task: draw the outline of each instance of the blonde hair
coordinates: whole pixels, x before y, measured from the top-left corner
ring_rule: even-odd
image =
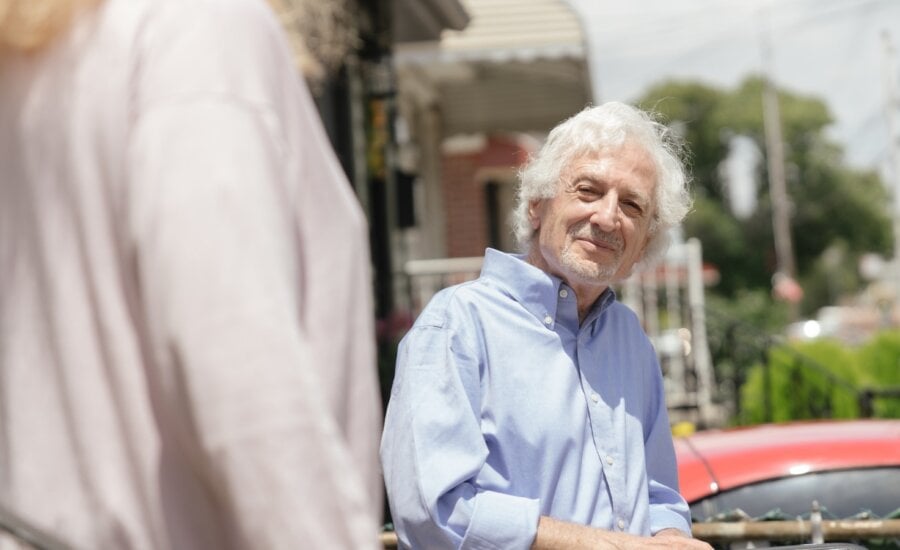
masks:
[[[347,54],[358,48],[361,42],[353,8],[349,0],[268,0],[287,33],[297,66],[303,75],[313,83],[321,81],[334,72],[346,59]]]
[[[298,68],[309,79],[316,81],[322,80],[340,66],[348,53],[359,47],[360,39],[350,0],[266,0],[278,16],[287,33]],[[0,0],[0,54],[5,50],[30,52],[42,48],[65,30],[77,12],[99,3],[104,0]]]
[[[48,44],[66,28],[76,12],[98,3],[103,0],[0,0],[0,51],[9,50],[29,52],[37,50]]]

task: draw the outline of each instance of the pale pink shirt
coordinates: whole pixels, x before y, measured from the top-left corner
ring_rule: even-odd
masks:
[[[80,549],[376,548],[382,501],[377,452],[381,413],[376,381],[366,222],[327,140],[310,97],[294,69],[280,26],[262,0],[110,0],[80,19],[61,40],[39,54],[0,57],[0,504]]]

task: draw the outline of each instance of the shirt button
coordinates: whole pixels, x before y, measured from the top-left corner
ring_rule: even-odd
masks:
[[[565,298],[568,296],[568,292],[565,288],[561,289],[560,288],[559,295],[561,298]]]
[[[607,455],[606,460],[607,464],[611,466],[614,464],[614,460],[612,456]]]
[[[599,395],[595,393],[592,393],[590,397],[591,399],[594,403],[598,403],[600,398],[599,399]]]
[[[624,520],[620,518],[617,522],[617,526],[619,530],[624,530],[625,526],[625,522]]]
[[[548,325],[552,324],[553,320],[551,316],[550,315],[546,315],[543,321],[544,321],[544,323]]]

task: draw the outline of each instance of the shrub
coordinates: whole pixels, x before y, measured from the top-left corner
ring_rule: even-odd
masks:
[[[839,343],[827,339],[812,342],[788,344],[771,348],[768,354],[768,365],[757,364],[752,367],[741,390],[741,407],[738,420],[741,424],[821,418],[855,418],[860,416],[857,391],[863,381],[859,373],[858,360],[854,352]]]

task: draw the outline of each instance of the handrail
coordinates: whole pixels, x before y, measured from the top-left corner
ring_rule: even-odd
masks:
[[[695,538],[709,542],[732,542],[754,540],[785,541],[794,541],[809,540],[812,535],[814,521],[806,520],[795,520],[791,521],[760,521],[714,522],[695,523],[692,527],[692,533]],[[821,525],[824,541],[837,541],[860,540],[878,538],[900,538],[900,519],[868,519],[866,520],[822,520]],[[393,532],[384,532],[380,534],[380,542],[386,550],[392,550],[398,547],[397,535]]]
[[[789,520],[787,521],[751,521],[695,523],[692,527],[693,537],[710,542],[723,542],[747,540],[775,540],[779,541],[798,540],[807,540],[811,538],[815,522],[808,520]],[[868,519],[864,520],[821,520],[822,534],[825,541],[840,541],[879,538],[900,538],[900,519]]]
[[[437,275],[446,275],[461,272],[480,272],[483,264],[483,257],[479,256],[475,257],[466,257],[444,258],[411,260],[406,262],[404,269],[405,274],[412,276]]]
[[[381,532],[380,535],[380,541],[385,550],[390,550],[398,548],[398,539],[396,533],[392,532]]]

